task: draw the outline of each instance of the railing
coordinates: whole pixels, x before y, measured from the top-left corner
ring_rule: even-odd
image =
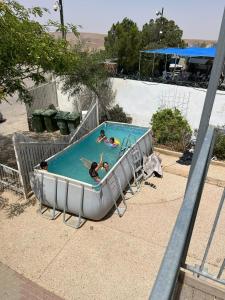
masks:
[[[23,194],[23,188],[20,179],[19,171],[7,166],[3,164],[0,164],[0,191],[1,189],[5,190],[6,189],[11,190],[17,193]]]
[[[90,131],[95,128],[99,125],[98,106],[98,102],[94,101],[93,101],[90,106],[89,110],[86,115],[84,119],[78,127],[74,134],[71,136],[69,142],[72,143],[79,139]]]
[[[84,135],[95,128],[98,124],[98,102],[92,102],[92,103],[88,112],[84,119],[78,127],[76,131],[68,136],[62,137],[57,140],[51,141],[37,141],[30,138],[24,135],[19,133],[15,133],[13,137],[13,142],[19,171],[25,196],[28,196],[29,192],[31,192],[30,179],[30,172],[33,172],[34,166],[38,164],[43,160],[48,158],[62,150],[70,144],[78,140]]]
[[[211,125],[208,129],[200,151],[198,159],[193,169],[186,191],[185,196],[172,233],[169,243],[153,288],[150,297],[151,300],[167,300],[171,299],[174,292],[180,270],[180,267],[185,266],[185,262],[197,214],[203,188],[213,149],[215,138],[215,129]]]
[[[213,275],[204,270],[204,267],[221,212],[224,201],[225,193],[224,191],[220,202],[218,208],[201,264],[199,267],[193,267],[186,264],[186,259],[200,202],[203,189],[213,149],[216,136],[216,131],[214,127],[208,125],[212,111],[216,93],[218,87],[221,74],[224,67],[225,53],[225,46],[224,42],[225,36],[225,9],[224,11],[217,46],[217,52],[214,61],[208,88],[202,112],[198,133],[196,145],[193,157],[183,202],[180,210],[168,245],[155,282],[149,299],[154,300],[169,300],[175,298],[177,280],[181,267],[186,268],[190,270],[199,276],[203,276],[224,285],[225,281],[221,278],[225,265],[225,260],[223,259],[217,273]],[[221,299],[225,299],[224,295]]]

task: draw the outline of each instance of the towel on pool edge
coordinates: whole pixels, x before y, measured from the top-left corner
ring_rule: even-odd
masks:
[[[153,153],[149,156],[144,155],[143,158],[143,162],[144,178],[146,179],[153,175],[153,174],[158,177],[162,177],[163,173],[161,163],[161,158],[154,153]]]

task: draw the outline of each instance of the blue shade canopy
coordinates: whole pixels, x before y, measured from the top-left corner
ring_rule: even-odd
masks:
[[[207,48],[203,48],[192,47],[188,48],[183,48],[185,49],[179,48],[166,48],[150,50],[144,50],[140,52],[147,53],[170,55],[174,55],[186,57],[215,57],[216,53],[216,49],[215,47]]]

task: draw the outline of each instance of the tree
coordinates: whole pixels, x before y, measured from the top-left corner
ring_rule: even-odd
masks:
[[[84,92],[82,99],[85,100],[83,104],[86,108],[92,99],[97,97],[101,106],[101,107],[106,114],[108,109],[113,102],[114,98],[114,94],[111,87],[111,83],[109,79],[109,74],[104,66],[105,54],[104,52],[98,52],[90,53],[86,51],[76,51],[77,60],[75,64],[71,64],[69,69],[66,75],[62,78],[64,83],[63,85],[63,89],[65,92],[69,92],[71,96],[75,96],[80,92]]]
[[[155,20],[150,19],[149,23],[144,24],[142,30],[141,40],[141,44],[142,48],[147,49],[161,48],[170,47],[178,47],[182,48],[186,45],[184,41],[182,39],[183,31],[177,26],[173,20],[169,20],[164,17],[160,17]]]
[[[118,58],[118,70],[128,74],[137,72],[138,68],[138,63],[140,44],[140,33],[138,29],[137,24],[128,18],[124,18],[122,22],[118,22],[112,26],[108,33],[107,37],[105,37],[105,48],[108,54],[112,58]]]
[[[151,19],[148,23],[144,24],[142,29],[141,36],[141,49],[152,49],[172,47],[181,47],[181,48],[186,46],[185,42],[182,39],[183,31],[177,26],[173,20],[169,20],[163,17],[160,17],[155,20]],[[152,70],[153,56],[146,55],[142,54],[142,59],[141,74],[146,76],[150,74]],[[157,55],[155,59],[155,63],[154,68],[155,70],[160,69],[160,65],[165,61],[165,57]]]
[[[20,100],[26,102],[31,101],[31,97],[25,84],[25,79],[31,79],[36,85],[45,81],[45,73],[52,72],[58,75],[64,74],[68,69],[71,63],[75,64],[77,60],[75,53],[69,49],[68,44],[65,40],[57,40],[47,32],[47,28],[31,18],[38,16],[41,17],[46,10],[38,7],[27,9],[15,1],[9,1],[0,2],[0,62],[0,101],[4,99],[9,95],[13,95],[17,91]],[[76,28],[73,27],[74,32],[76,33]]]

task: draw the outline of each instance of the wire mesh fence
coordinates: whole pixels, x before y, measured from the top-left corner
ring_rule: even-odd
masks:
[[[21,182],[20,177],[19,171],[7,166],[3,164],[0,164],[0,191],[9,190],[11,190],[17,193],[22,194],[23,194],[23,187]]]

